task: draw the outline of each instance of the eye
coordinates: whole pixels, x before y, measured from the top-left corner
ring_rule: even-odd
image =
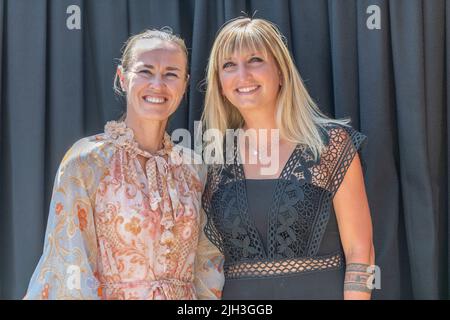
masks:
[[[166,77],[174,77],[179,78],[179,76],[175,73],[166,73]]]
[[[232,62],[226,62],[225,64],[224,62],[223,69],[226,69],[231,67],[236,65]]]
[[[261,58],[257,57],[252,57],[252,59],[251,57],[249,61],[250,63],[255,62],[262,62],[263,60]]]
[[[150,75],[153,74],[149,71],[151,70],[144,69],[137,72],[141,74],[146,74]]]

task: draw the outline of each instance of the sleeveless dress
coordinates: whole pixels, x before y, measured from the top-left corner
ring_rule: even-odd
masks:
[[[207,183],[203,197],[203,206],[208,219],[205,229],[206,236],[215,244],[225,257],[224,267],[225,283],[222,294],[223,299],[342,299],[345,268],[345,260],[332,201],[355,155],[367,141],[367,137],[348,126],[332,124],[326,126],[322,133],[326,147],[319,159],[315,161],[309,148],[299,144],[292,153],[278,179],[251,180],[245,177],[243,167],[237,160],[238,151],[235,143],[234,162],[221,166],[212,166],[208,171]]]

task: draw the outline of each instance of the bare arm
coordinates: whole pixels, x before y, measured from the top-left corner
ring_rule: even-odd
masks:
[[[333,200],[336,215],[342,244],[346,260],[346,275],[344,285],[344,300],[357,299],[370,299],[371,295],[370,291],[365,284],[365,280],[369,275],[365,271],[369,265],[375,264],[375,257],[372,236],[372,224],[368,202],[365,188],[361,163],[358,154],[356,154]]]

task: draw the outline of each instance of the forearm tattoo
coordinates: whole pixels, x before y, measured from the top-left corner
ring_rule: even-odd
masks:
[[[369,264],[354,263],[350,263],[346,265],[346,270],[344,284],[344,291],[353,291],[371,293],[371,288],[369,288],[369,283],[372,273],[368,272]]]

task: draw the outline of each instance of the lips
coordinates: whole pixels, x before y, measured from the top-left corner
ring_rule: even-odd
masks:
[[[253,86],[249,86],[237,88],[236,91],[240,94],[250,94],[258,90],[260,87],[259,85],[255,85]]]
[[[143,100],[147,102],[148,103],[157,104],[161,104],[165,103],[168,99],[164,97],[159,97],[148,95],[144,96],[143,95]]]

